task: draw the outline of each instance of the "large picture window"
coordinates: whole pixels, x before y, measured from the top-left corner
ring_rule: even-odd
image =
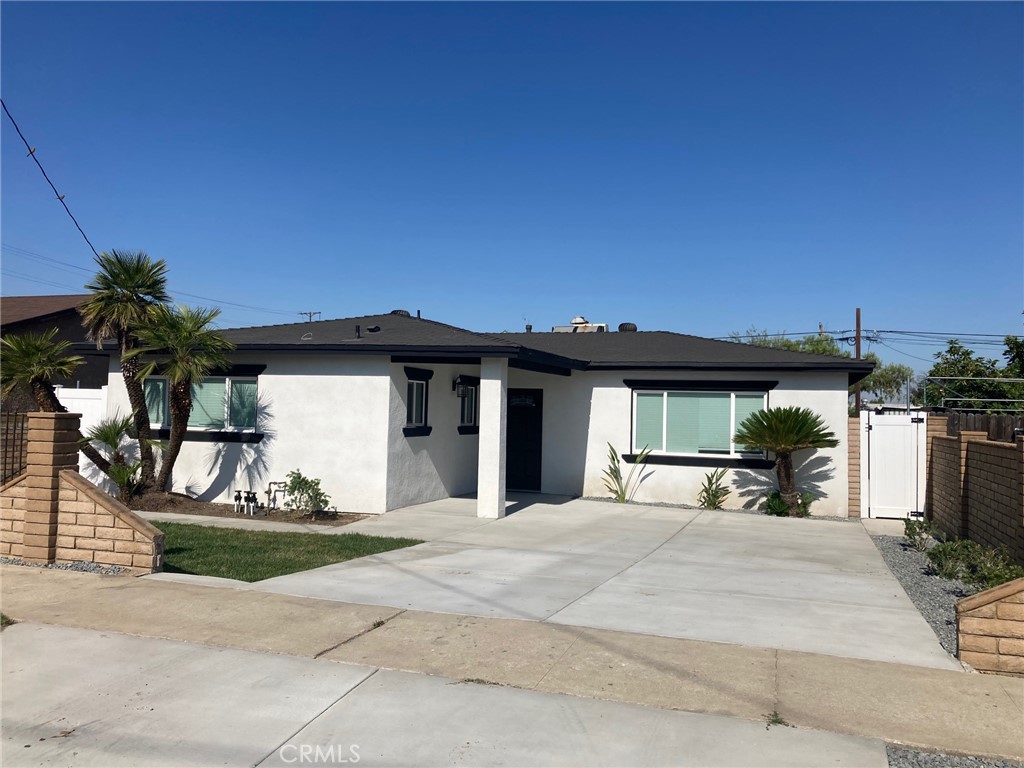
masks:
[[[655,390],[634,392],[633,449],[638,452],[648,447],[655,453],[682,455],[759,456],[762,452],[734,443],[733,439],[738,425],[751,414],[766,407],[766,393],[716,391],[712,392]]]
[[[252,430],[256,428],[257,414],[257,381],[253,378],[213,377],[191,385],[192,407],[187,426],[193,430]],[[170,421],[167,378],[149,377],[144,381],[144,390],[151,425],[155,427],[169,427]]]

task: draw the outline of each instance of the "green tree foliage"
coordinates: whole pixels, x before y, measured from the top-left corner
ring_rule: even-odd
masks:
[[[152,307],[144,323],[134,330],[138,345],[125,355],[130,360],[140,355],[146,355],[148,359],[138,366],[138,377],[143,379],[156,373],[167,377],[171,420],[169,440],[162,460],[156,488],[166,490],[187,429],[187,423],[192,410],[192,385],[201,381],[216,368],[226,368],[229,362],[226,353],[235,347],[222,337],[211,325],[220,313],[218,309],[181,307],[175,308],[165,304],[157,304]]]
[[[1,340],[3,362],[0,377],[5,397],[16,389],[29,392],[36,406],[43,412],[68,412],[58,400],[52,380],[56,378],[69,378],[77,367],[84,362],[84,358],[69,353],[71,345],[66,341],[54,340],[59,330],[55,327],[49,331],[38,333],[11,334]],[[109,473],[110,463],[91,445],[83,444],[81,450],[102,472]]]
[[[95,260],[99,271],[84,287],[93,294],[79,309],[88,337],[101,348],[106,339],[116,340],[124,380],[140,445],[141,475],[141,490],[148,490],[155,481],[155,462],[149,421],[143,389],[143,378],[139,372],[139,360],[127,354],[138,345],[137,330],[146,324],[154,307],[171,300],[167,290],[167,266],[163,259],[154,260],[142,252],[113,251],[101,253]]]
[[[959,377],[955,380],[927,381],[923,390],[922,397],[927,405],[942,405],[944,398],[948,407],[995,411],[1018,408],[1020,403],[1000,403],[999,400],[1024,400],[1024,386],[1017,382],[985,381],[981,379],[1022,378],[1021,366],[1024,361],[1024,341],[1009,335],[1005,340],[1004,358],[1008,361],[1005,367],[1000,367],[998,360],[984,357],[967,348],[956,339],[949,340],[946,349],[936,355],[936,361],[928,372],[928,377]]]
[[[791,516],[800,516],[800,497],[795,479],[793,455],[797,451],[839,446],[839,442],[827,427],[822,417],[809,409],[795,406],[756,411],[739,424],[735,438],[736,444],[773,452],[780,496]]]
[[[744,334],[734,332],[730,334],[730,339],[737,342],[792,351],[846,358],[852,358],[852,353],[829,334],[808,335],[798,339],[791,339],[779,334],[772,334],[763,329],[751,328]],[[913,369],[903,364],[887,364],[882,362],[875,353],[869,352],[861,357],[876,364],[873,372],[861,382],[862,392],[872,394],[881,400],[896,400],[903,394],[907,381],[914,377]]]

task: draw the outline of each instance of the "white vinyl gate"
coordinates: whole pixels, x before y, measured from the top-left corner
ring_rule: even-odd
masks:
[[[860,415],[861,441],[860,467],[861,483],[861,517],[897,518],[920,517],[923,513],[927,475],[926,456],[927,414],[923,413],[881,415],[863,411]]]

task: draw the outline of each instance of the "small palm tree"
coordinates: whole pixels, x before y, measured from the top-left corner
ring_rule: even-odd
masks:
[[[126,442],[132,438],[134,429],[133,419],[131,415],[123,417],[117,416],[105,418],[93,426],[85,435],[82,442],[103,450],[109,454],[110,465],[106,473],[117,486],[121,500],[126,500],[132,496],[137,486],[137,474],[141,465],[137,462],[129,464],[124,451]]]
[[[84,361],[81,356],[69,354],[70,342],[55,339],[59,329],[55,328],[47,332],[15,334],[0,339],[3,357],[0,372],[0,386],[5,397],[19,387],[29,390],[38,408],[45,412],[67,412],[67,408],[59,402],[52,382],[53,378],[69,378]],[[107,473],[111,464],[91,445],[85,444],[80,449],[102,472]]]
[[[167,488],[173,468],[183,442],[192,408],[192,385],[200,382],[215,369],[225,367],[229,364],[227,353],[235,347],[210,326],[220,313],[218,309],[181,307],[176,308],[161,304],[152,309],[147,323],[136,330],[139,345],[127,354],[132,361],[141,354],[152,358],[140,363],[138,370],[141,379],[156,373],[167,377],[169,409],[171,417],[170,435],[155,486],[163,491]]]
[[[113,251],[101,253],[95,260],[100,270],[85,287],[94,294],[79,309],[88,336],[101,348],[106,339],[115,339],[118,347],[121,368],[132,412],[135,429],[140,441],[141,487],[151,487],[155,477],[155,461],[151,443],[151,432],[138,359],[127,354],[138,345],[137,330],[147,323],[153,308],[171,300],[167,290],[167,266],[163,259],[153,260],[143,252]]]
[[[774,452],[780,496],[787,506],[789,516],[799,515],[799,500],[793,464],[793,454],[799,450],[835,447],[840,445],[833,432],[828,430],[821,416],[806,408],[792,406],[758,411],[748,416],[739,426],[734,440],[737,444]]]

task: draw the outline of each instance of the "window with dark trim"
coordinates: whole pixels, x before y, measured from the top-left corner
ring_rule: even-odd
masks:
[[[209,377],[191,386],[192,408],[187,425],[190,430],[241,431],[254,431],[257,424],[257,379],[253,377]],[[147,377],[144,382],[144,391],[150,422],[153,428],[170,428],[170,413],[168,400],[169,388],[168,380],[163,377]]]
[[[717,456],[725,458],[763,458],[763,452],[738,445],[733,440],[738,425],[751,414],[766,407],[768,395],[764,392],[736,391],[709,391],[644,389],[633,391],[633,450],[638,452],[648,447],[653,455],[702,457]]]
[[[406,397],[407,419],[403,433],[409,437],[430,435],[431,428],[428,424],[429,414],[429,383],[434,374],[433,370],[416,368],[406,366],[404,370],[407,378],[407,392]]]
[[[465,385],[465,395],[460,398],[460,426],[467,427],[474,427],[478,426],[478,396],[479,390],[478,386],[470,385]]]

